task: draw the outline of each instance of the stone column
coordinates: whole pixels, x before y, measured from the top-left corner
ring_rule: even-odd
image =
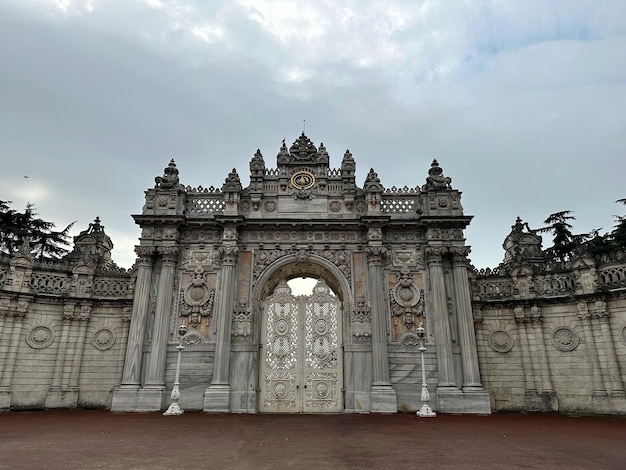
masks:
[[[437,358],[437,363],[439,375],[438,390],[447,388],[452,389],[456,389],[452,353],[450,325],[448,313],[447,300],[443,270],[443,264],[442,255],[447,252],[447,248],[443,247],[427,247],[426,252],[428,269],[430,281],[432,303],[431,305],[435,331],[434,333],[436,346]]]
[[[145,388],[155,389],[158,394],[160,403],[161,394],[165,391],[164,373],[165,375],[165,365],[167,350],[172,303],[175,270],[179,251],[177,247],[158,247],[157,252],[161,257],[161,269],[158,286],[158,292],[152,338],[152,344],[148,364]]]
[[[548,361],[547,356],[543,332],[543,318],[540,307],[532,306],[530,314],[530,319],[532,323],[535,335],[538,358],[539,370],[539,374],[541,381],[541,388],[542,392],[553,392]]]
[[[6,324],[8,329],[10,319],[9,313],[11,298],[9,297],[2,297],[0,300],[0,338],[2,338],[2,333]],[[1,349],[0,350],[0,380],[2,377],[5,366],[6,358],[8,350],[1,351],[4,349],[4,345],[0,344]]]
[[[606,303],[602,301],[595,301],[592,317],[597,325],[594,329],[599,328],[599,335],[595,336],[603,339],[596,344],[600,359],[600,365],[604,379],[605,388],[609,395],[613,397],[625,397],[624,387],[621,378],[612,336],[609,324],[609,313],[606,307]]]
[[[141,384],[141,377],[144,337],[145,337],[145,326],[149,305],[150,288],[153,264],[154,247],[137,246],[135,250],[138,256],[137,265],[137,277],[134,292],[134,298],[122,379],[121,385],[114,391],[111,411],[139,411],[137,404],[137,393]]]
[[[63,400],[63,378],[68,346],[68,339],[72,321],[74,317],[75,302],[71,302],[64,305],[63,321],[61,335],[56,356],[51,386],[47,394],[45,404],[45,408],[62,408],[66,406]]]
[[[0,382],[0,409],[9,409],[11,402],[11,387],[19,343],[21,336],[23,321],[28,309],[30,303],[32,298],[18,298],[16,309],[13,312],[13,324],[10,330],[10,341],[5,360],[5,365]]]
[[[525,381],[525,386],[526,394],[537,394],[537,389],[534,376],[527,332],[528,319],[524,313],[523,307],[515,307],[514,310],[515,319],[517,323],[520,336],[522,361],[523,365]]]
[[[592,396],[601,396],[606,395],[606,390],[602,379],[596,346],[591,323],[591,316],[586,302],[581,302],[577,303],[578,315],[582,325],[585,338],[585,342],[587,346],[587,351],[590,362],[591,372],[591,380]]]
[[[467,271],[467,254],[469,254],[469,247],[457,247],[453,249],[454,257],[453,274],[456,302],[462,362],[463,380],[463,391],[482,391],[483,387],[480,379],[480,375],[476,345],[476,339],[473,321],[469,282]]]
[[[236,274],[236,268],[239,249],[234,241],[235,237],[230,230],[229,240],[221,250],[222,259],[221,278],[219,289],[220,293],[217,308],[214,314],[214,321],[216,321],[216,344],[213,375],[212,381],[205,392],[204,401],[204,411],[221,412],[230,412],[230,391],[229,374],[231,339],[232,316],[234,309],[234,304],[233,300],[236,293],[237,281]],[[225,228],[225,239],[227,230]]]
[[[78,395],[80,372],[82,361],[87,327],[92,308],[91,303],[84,303],[81,307],[80,315],[77,319],[78,320],[77,330],[75,334],[76,339],[74,356],[71,364],[70,375],[68,386],[69,389],[75,391],[77,400]]]
[[[384,273],[384,262],[387,252],[386,248],[379,245],[373,245],[366,248],[368,267],[367,281],[371,315],[373,383],[371,389],[371,412],[397,412],[396,394],[390,382],[387,329],[388,313],[385,307],[385,299],[383,294],[386,289]],[[369,239],[377,239],[381,229],[370,229]]]

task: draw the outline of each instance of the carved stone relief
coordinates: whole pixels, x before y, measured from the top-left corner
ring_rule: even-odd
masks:
[[[112,348],[116,341],[116,336],[113,330],[109,328],[99,328],[93,335],[91,341],[92,346],[96,349],[101,351],[105,351]]]
[[[415,273],[411,273],[408,269],[404,268],[399,274],[389,276],[389,293],[391,320],[391,329],[392,341],[398,341],[402,338],[410,343],[412,336],[406,333],[410,333],[414,334],[416,329],[420,322],[424,320],[424,313],[423,290],[417,285],[421,286],[421,274]]]
[[[352,335],[356,343],[361,343],[370,342],[372,334],[371,327],[371,311],[364,298],[360,296],[356,301],[356,305],[353,310],[351,317],[351,323]]]
[[[31,329],[26,335],[26,341],[28,345],[32,348],[37,349],[42,349],[46,348],[51,345],[54,340],[54,333],[51,327],[42,325],[38,325]]]
[[[507,353],[512,349],[514,344],[513,339],[509,333],[503,330],[495,330],[489,335],[488,343],[492,350],[502,353]]]
[[[579,342],[579,336],[575,331],[568,327],[563,326],[556,328],[552,334],[552,343],[556,349],[566,352],[573,351],[578,346]]]

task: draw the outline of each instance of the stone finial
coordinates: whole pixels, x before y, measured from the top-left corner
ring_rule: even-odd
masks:
[[[252,159],[250,163],[250,169],[252,172],[257,171],[264,171],[265,169],[265,163],[261,152],[258,148]]]
[[[164,174],[161,178],[160,176],[155,177],[155,189],[177,189],[179,186],[179,172],[176,166],[174,159],[172,159],[168,165],[164,170]]]
[[[344,172],[354,172],[356,168],[355,160],[354,159],[350,151],[349,152],[348,148],[344,154],[341,166],[341,171]]]
[[[329,155],[323,143],[320,143],[320,145],[317,154],[317,163],[326,164],[330,163],[329,162]]]
[[[544,255],[542,249],[542,237],[538,235],[536,230],[532,230],[520,217],[517,217],[515,222],[511,227],[511,232],[505,239],[502,245],[505,251],[505,257],[503,263],[513,265],[521,265],[529,262],[536,263],[544,261]]]
[[[242,189],[241,181],[235,168],[234,167],[225,180],[225,182],[222,187],[222,191],[224,192],[231,191],[229,192],[236,191],[241,191]]]
[[[93,222],[89,224],[87,229],[82,231],[78,235],[74,237],[74,249],[65,258],[71,261],[81,261],[88,264],[107,268],[114,265],[111,259],[111,252],[114,246],[110,237],[105,233],[104,228],[99,217],[96,217]]]
[[[451,178],[443,175],[443,169],[439,165],[436,159],[434,159],[428,172],[429,175],[426,179],[426,184],[422,188],[423,191],[434,190],[447,190],[451,189]]]
[[[279,165],[289,163],[290,158],[288,149],[285,142],[285,138],[283,138],[279,152],[277,156],[277,162]]]
[[[371,168],[366,178],[364,185],[364,190],[372,192],[383,192],[383,187],[378,176],[376,172]]]
[[[315,163],[317,159],[316,159],[318,150],[308,137],[302,132],[298,139],[297,138],[289,149],[289,153],[292,161],[300,163],[301,162],[308,162]]]

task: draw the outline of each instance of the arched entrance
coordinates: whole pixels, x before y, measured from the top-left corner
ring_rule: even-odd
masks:
[[[259,412],[272,412],[297,413],[339,412],[343,410],[343,373],[341,303],[321,278],[309,296],[294,296],[288,284],[283,279],[265,302],[261,330],[261,344]]]
[[[338,269],[326,260],[313,255],[304,260],[294,255],[289,255],[276,261],[261,275],[255,291],[260,319],[259,340],[258,411],[284,413],[331,413],[342,412],[344,408],[344,364],[343,351],[345,323],[344,312],[351,306],[349,285]],[[318,279],[310,295],[296,295],[286,282],[291,279],[303,276]]]

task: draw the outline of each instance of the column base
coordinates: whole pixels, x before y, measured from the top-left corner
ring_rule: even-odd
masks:
[[[395,413],[398,411],[397,406],[397,401],[395,389],[389,384],[375,384],[371,386],[370,397],[370,411],[373,413]]]
[[[443,413],[476,414],[491,414],[491,405],[489,393],[483,389],[462,391],[455,387],[439,387],[437,390],[437,399],[439,406],[439,411]]]
[[[51,387],[46,395],[45,408],[49,409],[62,408],[76,408],[78,401],[78,389],[74,387],[71,388]]]
[[[10,386],[6,386],[4,387],[0,387],[0,410],[9,410],[11,406],[11,401],[12,393],[11,388]]]
[[[551,391],[544,391],[540,392],[532,391],[527,391],[525,395],[526,405],[526,409],[531,412],[558,412],[558,401],[555,392]]]
[[[111,411],[114,412],[150,412],[163,410],[164,405],[165,391],[165,387],[158,386],[146,387],[142,388],[136,385],[123,385],[114,390]]]
[[[226,413],[230,412],[230,395],[231,393],[229,384],[211,384],[206,390],[204,396],[204,404],[203,411],[208,412],[219,412]]]

